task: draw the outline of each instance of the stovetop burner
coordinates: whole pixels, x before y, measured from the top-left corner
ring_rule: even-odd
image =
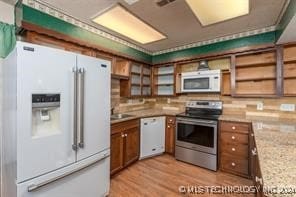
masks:
[[[222,114],[222,102],[220,101],[188,101],[186,104],[186,109],[185,113],[178,114],[177,117],[182,117],[198,119],[218,120],[220,115]]]

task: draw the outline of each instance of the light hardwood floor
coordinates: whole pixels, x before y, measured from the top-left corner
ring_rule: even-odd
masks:
[[[252,194],[223,194],[216,195],[207,193],[205,194],[196,194],[192,195],[179,193],[178,188],[182,186],[247,186],[252,185],[252,181],[222,172],[214,172],[185,163],[178,161],[173,157],[167,154],[140,161],[134,164],[120,172],[111,179],[110,197],[114,197],[145,196],[149,197],[168,196],[220,196],[255,196]]]

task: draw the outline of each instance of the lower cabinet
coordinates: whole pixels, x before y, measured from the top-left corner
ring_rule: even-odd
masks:
[[[175,136],[176,118],[173,116],[167,116],[166,118],[166,122],[165,139],[165,151],[166,153],[174,155],[175,151]]]
[[[118,123],[114,124],[111,125],[111,163],[110,165],[111,175],[115,175],[114,174],[130,164],[138,160],[139,156],[140,142],[140,128],[139,121],[137,118],[136,120],[132,120]]]
[[[219,154],[219,158],[220,169],[223,171],[234,174],[244,177],[250,178],[251,174],[250,161],[250,130],[251,129],[250,124],[246,123],[233,122],[225,121],[220,122]]]

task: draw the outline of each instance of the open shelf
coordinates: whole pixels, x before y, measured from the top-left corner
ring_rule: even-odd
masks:
[[[173,83],[162,83],[158,84],[155,84],[155,86],[173,86],[175,84]]]
[[[175,74],[173,73],[159,73],[161,74],[156,73],[155,76],[170,76]]]
[[[284,79],[296,79],[296,76],[286,76],[288,77],[284,77]]]
[[[151,73],[152,68],[148,65],[144,65],[133,62],[131,62],[130,67],[129,77],[128,80],[120,80],[120,96],[125,97],[136,97],[147,96],[151,96],[151,86],[152,78]]]
[[[153,95],[160,96],[165,96],[163,95],[171,96],[175,95],[175,66],[173,65],[166,65],[162,66],[158,66],[153,69],[153,91]]]
[[[274,61],[270,61],[272,62],[263,62],[253,63],[237,64],[236,65],[237,68],[242,68],[253,67],[257,67],[255,66],[260,67],[268,66],[277,64],[276,63],[275,61]]]
[[[133,72],[132,72],[130,73],[133,75],[139,75],[140,77],[141,73]]]
[[[256,77],[254,78],[250,78],[240,79],[236,79],[236,82],[240,82],[253,81],[257,81],[272,80],[276,80],[276,77]]]
[[[283,63],[287,64],[296,63],[296,59],[288,59],[283,61],[285,62]]]

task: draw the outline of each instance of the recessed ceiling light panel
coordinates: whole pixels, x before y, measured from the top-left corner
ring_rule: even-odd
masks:
[[[165,38],[166,38],[166,36],[156,30],[149,25],[144,22],[137,17],[130,13],[130,12],[122,6],[118,4],[91,20],[96,23],[109,29],[125,36],[142,44],[145,44],[161,40]]]
[[[130,5],[131,5],[139,1],[140,0],[123,0]]]
[[[209,25],[220,22],[230,19],[249,14],[249,0],[186,0],[187,3],[193,12],[199,20],[203,26]]]

